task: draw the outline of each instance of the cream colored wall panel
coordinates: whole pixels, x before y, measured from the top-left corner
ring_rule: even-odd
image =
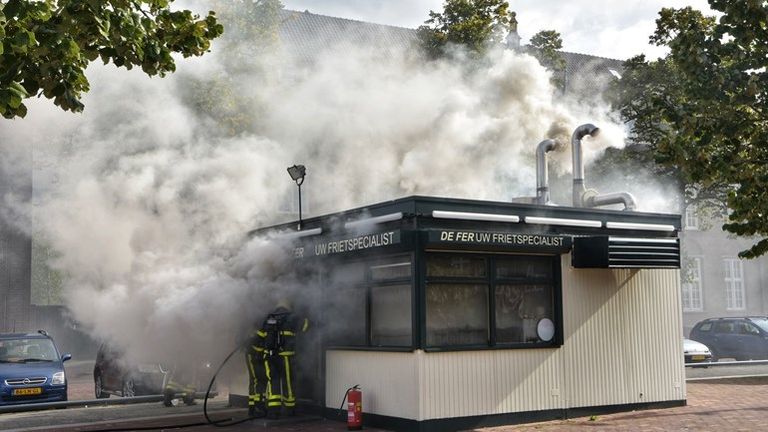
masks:
[[[564,397],[568,406],[605,405],[627,403],[626,374],[622,351],[623,326],[622,322],[627,316],[618,317],[614,316],[622,300],[611,271],[600,269],[571,269],[569,259],[563,259],[564,342],[562,349],[566,360],[563,365],[566,370],[566,386],[567,392]]]
[[[565,396],[569,407],[592,406],[685,399],[685,392],[682,356],[679,272],[675,270],[660,270],[652,269],[634,270],[574,269],[570,267],[570,256],[563,256],[563,273],[565,344],[563,350],[565,357],[575,359],[566,363],[568,392]]]
[[[498,350],[419,353],[421,368],[423,374],[420,395],[422,410],[420,420],[440,418],[552,409],[562,408],[562,376],[561,357],[557,349],[540,349],[536,350]]]
[[[363,408],[364,412],[410,419],[416,419],[418,414],[419,378],[417,368],[417,355],[413,353],[332,350],[326,352],[326,407],[338,409],[346,390],[356,384],[361,384],[363,395]]]
[[[627,297],[627,303],[634,318],[631,322],[627,322],[627,336],[624,340],[624,349],[627,353],[625,360],[633,379],[632,397],[638,402],[647,402],[685,398],[685,374],[682,357],[682,330],[680,297],[679,274],[677,270],[647,270],[631,271],[625,270],[616,273],[619,283]]]

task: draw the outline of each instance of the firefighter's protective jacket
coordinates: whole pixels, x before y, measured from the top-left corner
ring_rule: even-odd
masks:
[[[290,356],[295,354],[295,339],[298,331],[303,332],[307,330],[309,324],[307,319],[302,319],[298,318],[289,310],[283,307],[279,307],[267,316],[260,329],[255,332],[252,336],[251,344],[266,355],[277,355]]]

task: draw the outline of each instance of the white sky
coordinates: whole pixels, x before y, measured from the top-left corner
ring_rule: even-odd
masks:
[[[509,0],[511,9],[517,12],[519,31],[524,43],[538,31],[553,29],[559,31],[563,37],[564,50],[619,59],[625,59],[637,54],[644,53],[652,58],[663,54],[663,49],[648,44],[648,38],[655,29],[655,21],[661,8],[690,6],[709,12],[707,0],[582,0],[578,1],[552,0]],[[345,18],[406,27],[417,27],[427,19],[429,10],[442,11],[443,0],[283,0],[286,8]]]

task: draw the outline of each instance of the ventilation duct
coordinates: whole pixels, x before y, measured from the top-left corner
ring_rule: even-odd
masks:
[[[578,237],[573,239],[572,264],[574,268],[672,268],[676,269],[680,268],[680,244],[678,238],[631,238],[608,236],[594,236],[590,237]]]
[[[558,141],[551,139],[546,139],[537,145],[536,154],[536,174],[537,186],[536,193],[537,195],[536,200],[537,204],[544,205],[550,204],[550,195],[548,173],[547,158],[546,153],[560,147],[560,143]]]
[[[599,128],[592,124],[584,124],[575,129],[571,139],[573,167],[573,207],[596,207],[614,204],[623,204],[626,211],[636,210],[636,202],[633,196],[629,192],[612,193],[600,195],[595,191],[586,189],[584,175],[583,153],[581,139],[588,135],[594,137],[600,132]]]

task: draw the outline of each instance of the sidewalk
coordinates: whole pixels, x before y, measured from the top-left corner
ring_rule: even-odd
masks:
[[[688,406],[654,410],[637,411],[597,416],[592,420],[588,417],[566,420],[478,429],[475,431],[496,432],[523,431],[527,432],[574,431],[598,431],[602,432],[627,431],[759,431],[768,430],[768,377],[687,382]],[[247,426],[231,428],[235,430],[252,430],[306,432],[321,431],[326,432],[347,430],[343,423],[324,421],[289,425],[264,427],[260,425]],[[216,427],[198,427],[194,431],[215,431]],[[376,431],[367,427],[367,431]]]
[[[688,406],[666,409],[638,411],[601,416],[592,419],[588,417],[569,420],[546,422],[533,424],[477,429],[484,432],[533,431],[541,432],[554,431],[664,431],[759,431],[768,430],[768,377],[699,381],[687,382]]]
[[[483,432],[538,431],[714,431],[757,431],[768,430],[768,376],[687,382],[688,405],[683,407],[629,412],[566,420],[478,429]],[[204,424],[201,406],[166,409],[159,404],[142,404],[131,407],[50,411],[0,416],[0,429],[73,432],[79,432],[119,428],[141,428],[152,427],[169,430],[175,425],[195,423],[199,425],[186,429],[194,432],[211,431],[320,432],[347,431],[345,423],[325,420],[315,417],[308,417],[275,421],[257,420],[224,429]],[[246,412],[242,409],[226,409],[224,401],[214,401],[214,418],[240,418]],[[382,431],[374,428],[364,428],[370,432]]]

